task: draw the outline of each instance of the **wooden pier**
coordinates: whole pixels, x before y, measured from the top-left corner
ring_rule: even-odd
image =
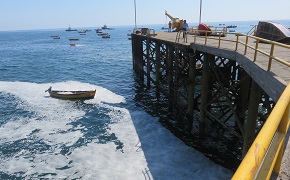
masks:
[[[290,46],[277,43],[272,43],[262,39],[235,33],[230,34],[226,37],[218,37],[187,35],[183,38],[181,32],[161,32],[153,36],[137,34],[132,34],[133,69],[148,89],[154,88],[156,92],[156,98],[162,97],[168,101],[168,112],[175,112],[178,126],[176,129],[185,133],[180,137],[192,138],[191,145],[198,149],[205,151],[205,155],[217,162],[234,169],[238,166],[238,162],[244,157],[250,146],[265,122],[283,91],[290,81]],[[228,164],[224,158],[230,158],[232,162]],[[215,153],[208,153],[210,149],[214,149]],[[227,150],[219,153],[219,149]],[[222,159],[216,161],[217,156]],[[211,146],[208,141],[212,142]]]

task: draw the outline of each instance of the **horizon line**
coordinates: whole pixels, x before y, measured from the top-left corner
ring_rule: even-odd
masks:
[[[287,21],[289,20],[289,24],[290,23],[290,19],[273,19],[274,20],[251,20],[229,21],[212,21],[204,22],[205,24],[208,23],[218,23],[235,22],[243,22],[258,21]],[[0,32],[11,31],[22,31],[39,30],[47,30],[62,29],[66,29],[68,28],[60,27],[56,27],[54,28],[43,28],[27,29],[15,29],[1,30],[0,28]],[[103,26],[88,26],[84,27],[75,27],[75,29],[80,28],[100,28]],[[109,27],[123,27],[130,26],[134,26],[136,25],[131,24],[132,25],[113,25]],[[137,25],[138,26],[153,25],[164,25],[163,23],[159,24],[155,23],[157,24],[141,24]],[[198,22],[188,22],[188,24],[198,24]]]

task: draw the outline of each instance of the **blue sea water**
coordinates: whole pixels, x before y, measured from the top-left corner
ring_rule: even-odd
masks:
[[[102,38],[96,34],[93,28],[84,35],[80,35],[77,31],[67,32],[63,29],[12,31],[0,32],[0,179],[146,179],[230,179],[232,172],[210,161],[199,152],[187,146],[174,136],[158,122],[158,118],[145,112],[146,106],[139,102],[137,93],[140,87],[137,82],[132,67],[132,56],[131,43],[127,35],[134,27],[115,27],[115,30],[103,30],[110,34],[112,38],[106,39]],[[76,90],[97,89],[96,97],[92,100],[80,101],[69,101],[53,99],[45,92],[51,85],[53,89],[66,89]],[[240,30],[246,32],[251,28],[251,22],[245,22],[240,25]],[[156,25],[151,27],[157,30],[163,25]],[[69,38],[79,38],[79,41],[69,41]],[[60,39],[52,39],[54,35],[60,36]],[[74,42],[76,46],[69,46]]]

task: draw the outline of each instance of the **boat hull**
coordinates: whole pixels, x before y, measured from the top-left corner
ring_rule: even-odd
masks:
[[[80,99],[93,99],[95,95],[96,91],[97,90],[85,91],[63,91],[51,90],[51,88],[47,90],[49,92],[50,96],[54,98],[65,99],[71,99],[75,100]]]

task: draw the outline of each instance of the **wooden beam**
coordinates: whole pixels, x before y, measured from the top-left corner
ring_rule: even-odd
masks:
[[[147,66],[146,65],[147,69],[146,75],[147,77],[147,87],[150,88],[150,73],[151,69],[150,58],[150,42],[149,38],[147,38],[146,43],[146,52]]]
[[[255,138],[256,121],[257,119],[259,103],[260,103],[261,91],[260,87],[258,85],[255,81],[252,81],[251,88],[251,89],[248,114],[247,120],[245,124],[245,132],[243,148],[243,157],[245,156],[248,150]]]
[[[189,69],[189,79],[188,96],[188,115],[186,129],[187,131],[191,131],[192,130],[193,122],[194,104],[195,85],[195,81],[196,65],[196,58],[195,54],[191,53],[190,52]]]
[[[169,88],[168,86],[168,91],[169,107],[169,111],[172,111],[173,101],[173,95],[174,97],[173,92],[173,67],[174,51],[173,46],[169,45],[168,46],[168,50],[167,67],[167,79],[168,83],[167,81]]]
[[[161,56],[160,49],[160,45],[157,41],[156,44],[156,48],[155,46],[156,56],[155,65],[156,81],[156,96],[159,97],[160,97],[160,81],[161,77],[160,66],[160,60]]]
[[[208,99],[209,81],[210,71],[209,66],[210,68],[210,61],[213,62],[214,62],[215,56],[214,56],[210,54],[205,53],[204,56],[203,66],[202,75],[202,85],[201,96],[200,113],[200,131],[203,135],[206,122],[206,107]]]

